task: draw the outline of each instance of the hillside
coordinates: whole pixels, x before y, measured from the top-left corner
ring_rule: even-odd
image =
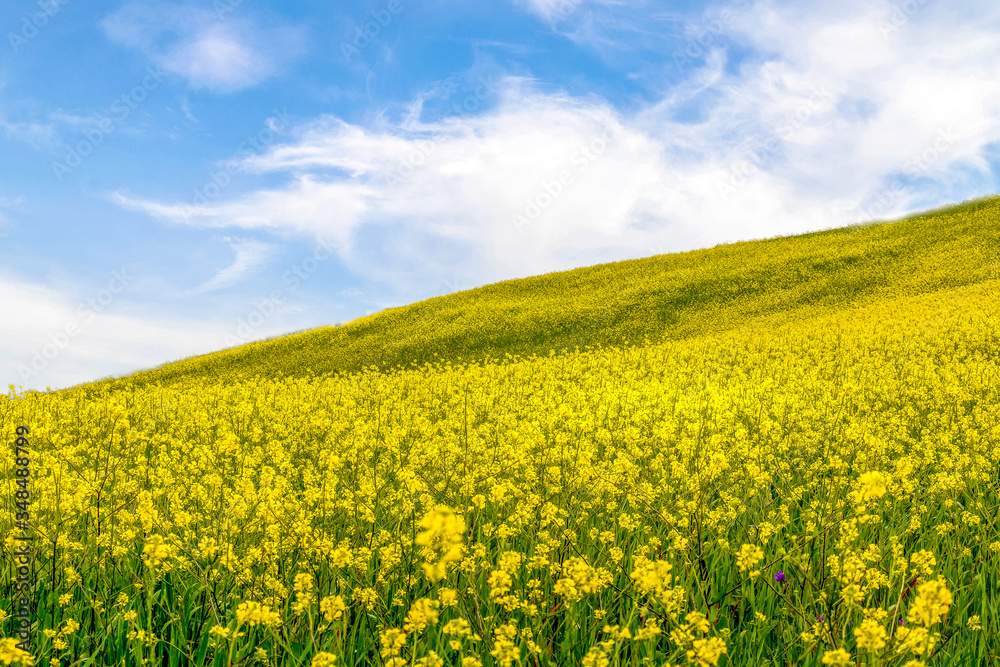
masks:
[[[495,285],[370,316],[343,327],[321,329],[201,357],[134,376],[56,392],[0,396],[0,439],[16,444],[17,455],[0,459],[0,535],[0,599],[12,600],[23,573],[14,556],[23,531],[32,532],[38,655],[65,664],[315,667],[488,667],[589,665],[800,666],[879,664],[895,667],[1000,664],[1000,505],[1000,334],[997,205],[994,199],[891,223],[617,263]],[[387,374],[374,363],[436,354],[433,362]],[[614,340],[638,335],[662,341],[619,347]],[[550,355],[559,342],[601,346]],[[0,660],[16,654],[0,633]]]
[[[524,357],[594,345],[681,340],[750,325],[777,324],[891,297],[929,293],[1000,278],[1000,199],[990,197],[892,222],[842,228],[801,235],[723,245],[708,249],[617,262],[516,280],[510,280],[378,312],[340,326],[324,327],[173,362],[120,379],[141,385],[152,382],[171,383],[204,376],[228,381],[253,376],[274,377],[351,372],[373,365],[383,369],[444,359],[460,363],[508,354]],[[120,380],[105,380],[116,387]]]

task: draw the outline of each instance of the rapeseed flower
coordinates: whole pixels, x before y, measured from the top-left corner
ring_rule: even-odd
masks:
[[[247,623],[251,626],[262,625],[268,627],[274,627],[280,623],[280,614],[274,611],[268,606],[260,604],[254,601],[244,601],[239,604],[236,613],[238,622],[241,624]]]
[[[851,663],[851,654],[842,648],[841,649],[829,650],[824,653],[822,660],[822,665],[830,665],[836,667],[848,667]]]
[[[727,650],[725,642],[720,637],[710,637],[712,638],[694,640],[692,648],[688,650],[686,654],[689,662],[694,664],[698,667],[715,667],[722,654]]]
[[[0,660],[4,665],[19,664],[28,667],[34,664],[34,659],[29,653],[17,647],[18,640],[11,638],[0,639]]]
[[[918,588],[918,595],[907,616],[908,621],[921,624],[928,628],[946,615],[949,607],[953,599],[952,595],[943,579],[938,579],[923,583]]]
[[[743,544],[737,557],[737,564],[740,571],[745,573],[750,570],[759,562],[763,559],[764,555],[763,551],[759,546],[750,544]],[[751,577],[755,576],[754,571],[750,573]]]
[[[857,648],[875,651],[883,649],[886,644],[886,630],[881,624],[872,619],[865,619],[854,631]]]
[[[337,656],[330,653],[321,651],[314,656],[310,664],[310,667],[335,667],[337,660]]]

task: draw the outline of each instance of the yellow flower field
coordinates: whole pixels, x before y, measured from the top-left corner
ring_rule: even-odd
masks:
[[[952,261],[957,285],[934,273],[899,273],[897,295],[873,291],[849,304],[796,297],[793,316],[748,300],[756,315],[638,345],[593,344],[571,352],[513,355],[494,345],[473,361],[442,360],[389,370],[372,364],[349,372],[257,377],[246,367],[239,382],[205,374],[168,382],[139,376],[47,393],[11,391],[0,399],[0,437],[12,444],[19,423],[30,427],[37,598],[35,664],[87,665],[536,666],[882,665],[893,666],[1000,664],[1000,529],[1000,313],[1000,280],[991,273],[999,248],[934,248]],[[13,598],[14,460],[2,459],[4,601]],[[0,644],[0,664],[31,664],[9,641]],[[715,309],[728,318],[740,312],[738,300]],[[838,266],[835,280],[850,281],[850,263]],[[707,309],[692,320],[711,322]]]

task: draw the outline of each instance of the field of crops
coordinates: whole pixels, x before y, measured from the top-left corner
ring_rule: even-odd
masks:
[[[535,329],[504,338],[474,317],[514,287],[487,291],[467,314],[466,355],[449,358],[434,328],[395,311],[365,319],[357,328],[404,321],[409,339],[387,325],[381,346],[328,369],[310,361],[294,373],[263,373],[236,350],[149,374],[46,393],[14,391],[0,398],[0,439],[13,444],[19,423],[31,427],[37,665],[502,666],[882,665],[896,667],[1000,664],[1000,289],[997,202],[900,223],[700,251],[699,260],[669,255],[642,281],[628,262],[615,265],[628,291],[605,279],[603,296],[615,307],[587,323],[602,293],[580,292],[545,328],[542,314],[524,309],[505,319]],[[2,465],[3,605],[14,598],[15,461],[6,443]],[[734,291],[707,278],[760,269],[744,260],[758,248],[791,269]],[[30,664],[9,639],[0,641],[0,664]],[[653,324],[633,315],[628,299],[667,314]],[[324,349],[301,335],[296,346],[321,361]],[[675,311],[666,310],[655,286],[669,283]],[[557,355],[553,339],[585,343]],[[11,616],[0,622],[0,636],[13,637]],[[213,364],[230,364],[230,374],[209,372]],[[392,370],[381,362],[418,361]]]

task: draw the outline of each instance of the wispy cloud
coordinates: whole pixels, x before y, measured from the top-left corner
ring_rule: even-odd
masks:
[[[0,129],[5,139],[23,143],[37,149],[48,149],[56,146],[57,129],[55,123],[36,120],[20,121],[13,121],[0,117]]]
[[[284,66],[305,53],[304,31],[300,28],[278,25],[265,28],[245,17],[233,15],[221,19],[217,13],[196,6],[141,1],[129,3],[100,22],[108,38],[121,45],[139,50],[165,71],[181,76],[194,88],[202,88],[224,93],[252,87],[280,72]]]
[[[83,301],[76,303],[67,295],[51,288],[0,276],[0,312],[17,313],[16,317],[0,318],[0,373],[12,383],[40,389],[46,386],[64,387],[96,379],[94,370],[99,368],[104,375],[127,373],[150,365],[151,359],[169,360],[217,349],[220,333],[190,321],[123,315],[113,305],[99,313]]]
[[[276,246],[250,239],[234,239],[225,237],[221,240],[228,242],[235,255],[233,262],[228,266],[220,270],[209,280],[194,288],[181,293],[182,297],[210,292],[237,284],[247,276],[260,269],[271,257],[274,253]]]
[[[1000,84],[985,65],[996,45],[978,13],[941,20],[934,32],[919,15],[886,40],[879,31],[880,14],[869,3],[778,10],[769,2],[746,9],[723,26],[728,40],[761,53],[737,69],[725,67],[726,51],[719,49],[660,100],[628,115],[601,99],[544,91],[525,78],[506,78],[499,101],[488,113],[424,124],[412,109],[396,124],[370,129],[327,116],[300,126],[290,140],[242,163],[247,172],[288,174],[287,185],[198,208],[118,195],[118,202],[163,218],[197,226],[279,230],[316,235],[333,233],[343,241],[345,263],[357,274],[384,281],[405,292],[445,262],[479,282],[540,273],[629,256],[702,247],[740,239],[802,232],[853,223],[874,194],[890,180],[899,178],[901,191],[884,215],[900,214],[929,200],[959,197],[987,173],[982,151],[1000,139]],[[907,161],[934,146],[941,132],[953,138],[929,168],[907,175]]]

